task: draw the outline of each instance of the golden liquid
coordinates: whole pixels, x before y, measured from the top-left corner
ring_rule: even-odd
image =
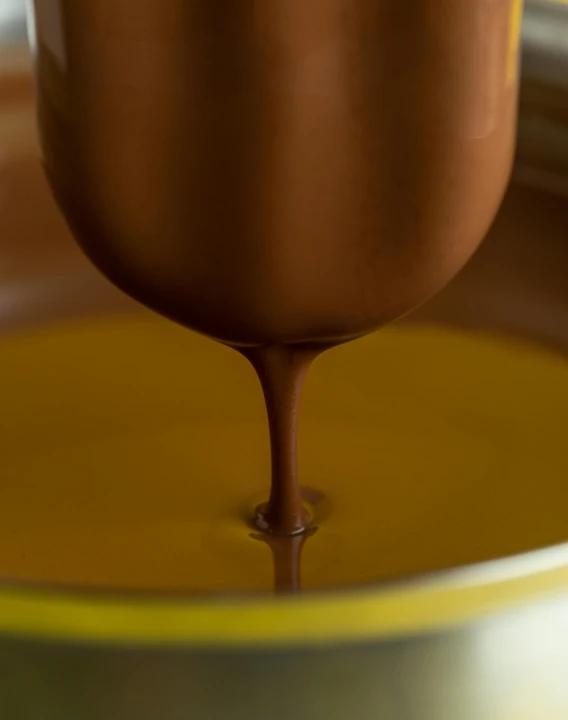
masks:
[[[251,538],[243,516],[267,496],[270,465],[267,426],[260,388],[249,364],[233,351],[162,320],[141,316],[57,326],[4,338],[0,344],[0,479],[0,578],[105,588],[213,592],[272,590],[272,556],[268,546]],[[562,357],[520,342],[432,329],[391,329],[325,353],[308,377],[300,424],[300,476],[303,484],[326,494],[315,511],[318,530],[305,544],[302,561],[303,589],[352,585],[428,572],[529,550],[567,540],[568,462],[564,439],[568,420],[568,364]]]

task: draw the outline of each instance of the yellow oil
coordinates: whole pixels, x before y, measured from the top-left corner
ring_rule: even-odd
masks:
[[[239,354],[165,321],[144,315],[55,326],[4,338],[0,344],[0,578],[104,588],[207,592],[271,590],[273,577],[270,548],[252,538],[242,515],[267,496],[269,465],[268,434],[261,392],[253,371]],[[318,530],[304,545],[301,585],[306,589],[356,585],[448,568],[530,550],[567,540],[568,458],[565,448],[568,423],[568,361],[550,352],[512,340],[456,333],[440,329],[394,328],[328,352],[317,361],[307,381],[301,416],[300,473],[303,484],[323,493]]]

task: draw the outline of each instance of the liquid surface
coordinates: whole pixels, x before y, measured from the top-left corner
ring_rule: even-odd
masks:
[[[55,584],[213,593],[273,590],[274,571],[270,546],[251,537],[242,515],[267,498],[270,467],[263,399],[251,366],[237,354],[164,321],[141,317],[81,323],[6,336],[0,345],[2,412],[0,419],[0,577]],[[314,510],[317,532],[304,543],[300,582],[305,589],[347,586],[412,575],[521,552],[568,539],[565,512],[568,495],[565,429],[568,424],[568,365],[564,358],[522,343],[428,329],[393,329],[330,351],[316,361],[316,371],[308,379],[301,417],[300,470],[303,483],[325,495]]]

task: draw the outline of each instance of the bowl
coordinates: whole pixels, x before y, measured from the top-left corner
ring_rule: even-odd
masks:
[[[168,472],[180,460],[215,477],[236,477],[235,498],[260,491],[267,462],[260,395],[247,368],[227,350],[144,313],[99,277],[77,250],[52,203],[37,160],[26,52],[14,49],[10,83],[2,82],[0,193],[0,361],[2,368],[0,575],[0,715],[9,718],[144,720],[187,718],[367,718],[423,720],[564,720],[568,713],[568,548],[564,520],[567,495],[564,431],[568,404],[568,293],[564,290],[568,253],[564,240],[568,211],[565,198],[513,185],[486,243],[470,265],[442,294],[390,331],[338,349],[316,367],[304,407],[305,477],[329,494],[319,533],[307,541],[302,566],[306,580],[303,592],[273,595],[270,553],[251,539],[244,523],[225,521],[231,507],[219,506],[219,525],[192,552],[235,551],[234,586],[242,574],[241,549],[258,564],[258,587],[233,593],[224,588],[202,595],[192,588],[185,514],[191,506],[184,478]],[[343,505],[348,467],[329,463],[319,477],[321,451],[342,442],[358,453],[353,472],[375,476],[382,505],[367,509],[364,497]],[[362,551],[369,535],[359,530],[348,545],[333,539],[343,507],[381,528],[370,565]],[[226,441],[241,431],[255,452],[243,452],[233,468],[222,449],[206,451],[222,424]],[[153,536],[143,523],[132,522],[127,533],[117,532],[116,513],[132,505],[134,518],[154,518]],[[168,461],[153,494],[137,492],[133,484],[144,468],[150,488],[166,448]],[[209,412],[209,436],[184,432],[197,410],[201,419]],[[203,381],[187,380],[187,359],[203,370]],[[143,454],[134,476],[124,447]]]

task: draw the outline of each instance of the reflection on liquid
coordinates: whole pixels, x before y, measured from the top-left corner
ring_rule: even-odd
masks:
[[[301,591],[301,560],[304,547],[308,539],[314,536],[319,529],[317,523],[321,522],[330,511],[329,502],[325,503],[326,497],[317,490],[310,488],[301,488],[301,494],[305,508],[309,507],[309,515],[312,519],[312,524],[302,532],[294,535],[282,536],[273,535],[268,532],[259,532],[251,533],[250,537],[267,545],[272,555],[274,578],[274,594],[291,593],[297,593]],[[264,506],[260,506],[256,512],[262,512]],[[252,522],[257,525],[256,519]]]
[[[276,594],[285,593],[298,593],[301,589],[301,557],[305,542],[317,532],[317,528],[312,527],[299,534],[291,536],[276,536],[265,533],[257,533],[251,534],[251,538],[263,542],[269,547],[272,554],[274,569],[274,590]]]

